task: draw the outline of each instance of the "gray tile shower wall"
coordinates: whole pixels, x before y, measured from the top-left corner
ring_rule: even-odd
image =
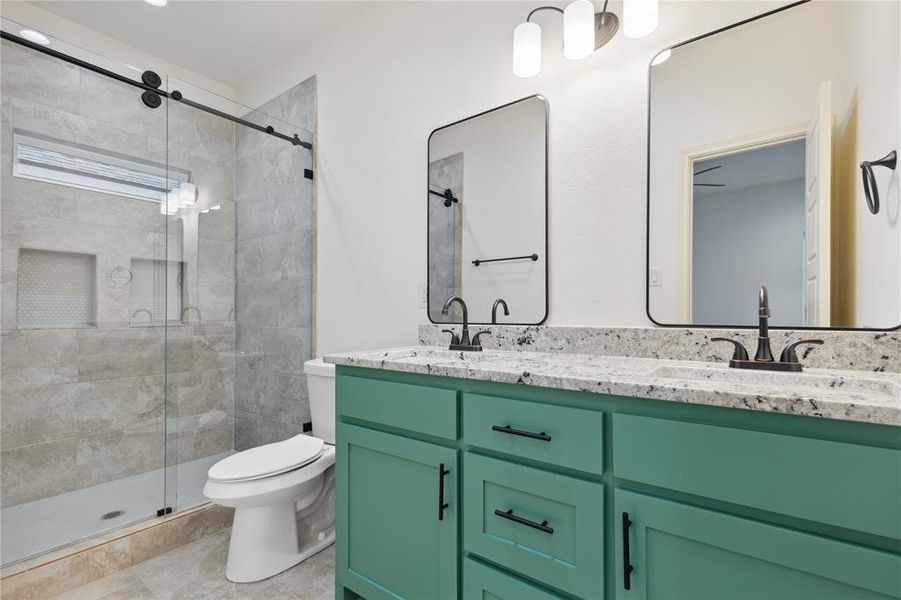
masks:
[[[302,362],[312,357],[315,247],[316,222],[314,188],[312,182],[304,177],[304,169],[313,169],[312,152],[249,129],[239,129],[237,136],[237,180],[236,336],[238,355],[235,371],[235,447],[239,450],[283,439],[302,432],[303,423],[309,420],[309,406]],[[312,77],[265,104],[246,118],[267,126],[265,114],[288,122],[275,128],[300,126],[315,136],[316,112],[316,80]]]
[[[428,264],[429,314],[435,321],[459,322],[462,314],[458,305],[454,305],[447,316],[440,315],[446,298],[461,294],[462,274],[462,208],[460,202],[447,207],[442,199],[431,194],[428,197]],[[464,178],[464,156],[462,152],[431,162],[429,166],[429,186],[431,190],[438,191],[449,189],[463,202]]]
[[[593,354],[611,356],[716,362],[727,362],[732,353],[731,345],[710,341],[711,337],[733,337],[742,341],[752,355],[756,346],[756,330],[742,329],[734,330],[726,329],[636,327],[598,327],[512,326],[492,325],[483,327],[492,330],[492,335],[484,338],[483,345],[490,349]],[[825,341],[824,345],[806,349],[803,355],[799,352],[803,363],[808,367],[883,372],[901,372],[901,331],[880,332],[770,330],[773,350],[779,352],[786,343],[807,338],[819,338]],[[448,334],[440,332],[447,325],[424,324],[419,326],[419,340],[422,345],[447,346]]]
[[[0,408],[0,504],[5,507],[163,467],[165,458],[166,366],[168,362],[169,415],[178,415],[178,453],[169,453],[169,461],[184,461],[233,449],[234,413],[234,168],[234,125],[179,104],[148,110],[132,88],[4,41],[0,61],[3,85],[0,170],[2,233],[0,249],[0,386],[3,390]],[[14,129],[137,158],[164,163],[190,171],[198,192],[198,205],[220,204],[221,210],[205,214],[193,213],[165,219],[157,203],[13,177],[12,143]],[[95,326],[82,328],[20,329],[17,320],[17,272],[20,248],[87,254],[95,256]],[[110,275],[118,268],[130,269],[132,259],[184,261],[183,304],[198,307],[202,320],[193,311],[189,324],[166,328],[132,323],[130,285]]]

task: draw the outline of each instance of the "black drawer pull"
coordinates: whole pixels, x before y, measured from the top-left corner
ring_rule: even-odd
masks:
[[[503,426],[494,425],[491,430],[495,431],[542,441],[550,442],[552,438],[544,432],[537,433],[515,429],[508,425]]]
[[[622,512],[622,543],[623,565],[623,581],[625,590],[631,590],[631,575],[634,569],[630,560],[630,541],[629,530],[632,523],[627,512]]]
[[[554,533],[554,529],[548,526],[548,521],[546,520],[541,523],[538,523],[514,514],[513,509],[508,509],[506,512],[499,509],[495,509],[494,514],[498,516],[541,531],[550,534]]]
[[[445,491],[445,476],[451,472],[447,469],[445,469],[444,463],[440,463],[439,468],[439,484],[438,507],[438,517],[439,521],[442,521],[444,516],[444,511],[449,507],[449,503],[444,501]]]

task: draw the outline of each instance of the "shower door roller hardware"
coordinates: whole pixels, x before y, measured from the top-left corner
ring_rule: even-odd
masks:
[[[147,90],[142,93],[141,98],[144,104],[149,108],[154,109],[159,108],[162,103],[162,100],[159,94],[153,91]]]
[[[158,518],[172,513],[172,507],[166,507],[164,508],[158,509],[156,514]]]
[[[314,176],[314,174],[313,170],[304,168],[304,177],[307,179],[312,180]]]
[[[150,70],[148,70],[142,73],[141,78],[144,84],[150,87],[155,88],[159,88],[162,83],[162,79],[158,74]]]

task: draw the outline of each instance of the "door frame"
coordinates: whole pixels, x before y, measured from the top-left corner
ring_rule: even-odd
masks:
[[[683,149],[681,157],[681,188],[679,213],[680,217],[679,253],[682,258],[683,270],[682,310],[680,312],[685,323],[693,323],[692,305],[693,295],[693,251],[693,213],[694,191],[693,187],[694,167],[696,162],[717,158],[805,139],[808,127],[808,123],[798,123],[792,125],[738,137],[727,139],[689,148]]]

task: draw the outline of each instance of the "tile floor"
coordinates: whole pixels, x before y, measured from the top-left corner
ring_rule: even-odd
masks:
[[[334,598],[334,581],[335,549],[334,545],[287,571],[264,581],[247,584],[237,584],[227,581],[224,575],[230,530],[226,530],[142,563],[128,570],[120,572],[57,597],[60,600],[165,600],[184,599],[201,600],[210,599],[220,600],[237,599],[260,600],[278,599],[287,600],[330,600]]]
[[[6,565],[152,516],[165,500],[163,496],[166,472],[163,468],[153,471],[58,495],[6,508],[0,511],[0,529],[3,538],[0,547],[0,564]],[[177,496],[174,503],[181,510],[197,505],[205,501],[202,491],[210,465],[232,453],[228,452],[184,463],[171,470],[175,471]],[[111,518],[101,519],[102,515],[114,511],[122,513]]]

